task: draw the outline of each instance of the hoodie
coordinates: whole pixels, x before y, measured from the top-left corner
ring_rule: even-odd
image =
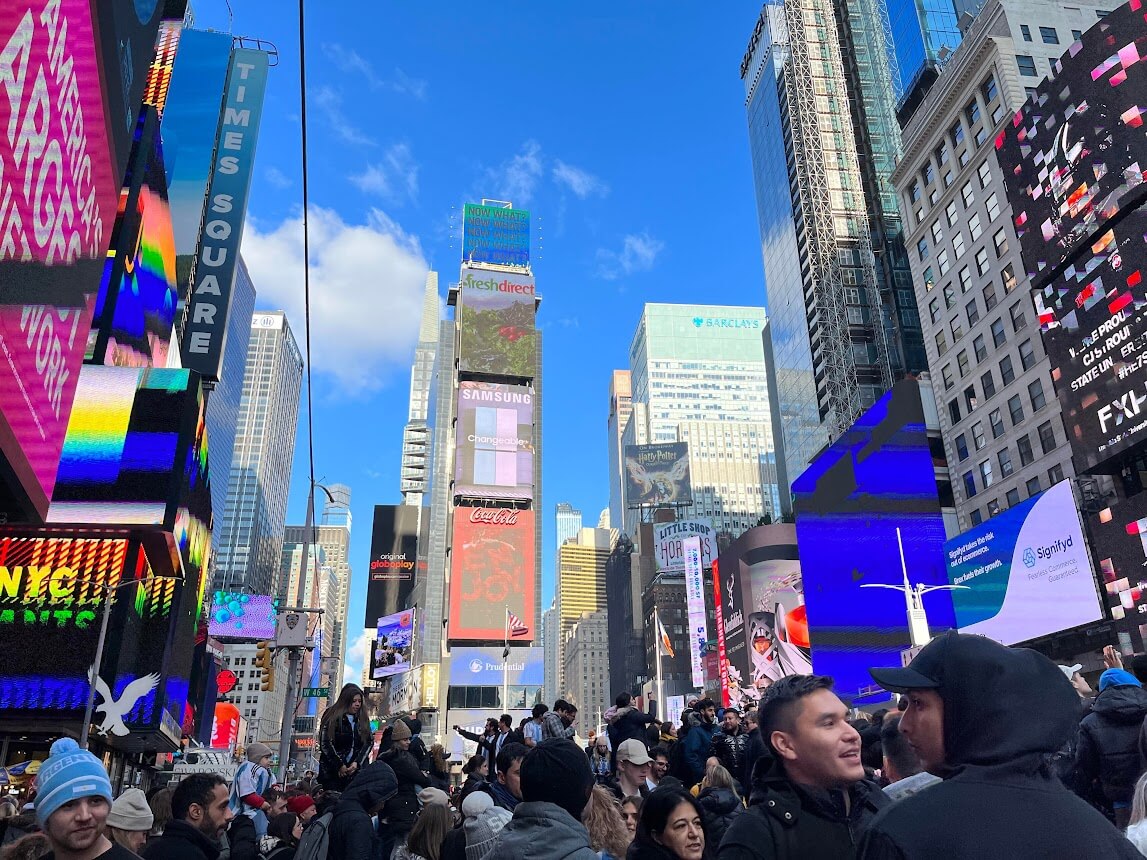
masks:
[[[1141,728],[1147,715],[1147,691],[1136,685],[1107,686],[1096,698],[1091,712],[1082,720],[1075,759],[1076,785],[1085,789],[1097,781],[1108,801],[1130,803],[1135,783],[1140,775],[1138,741]]]
[[[1099,857],[1143,860],[1131,844],[1103,816],[1065,788],[1053,774],[1047,761],[1071,736],[1078,714],[1078,695],[1060,669],[1050,660],[1032,649],[1006,648],[981,636],[949,633],[944,635],[941,682],[945,763],[935,771],[944,781],[894,803],[880,813],[866,833],[859,855],[862,860],[933,860],[937,858],[1004,858],[1052,860]]]
[[[397,778],[390,766],[383,762],[376,762],[357,773],[341,796],[335,808],[329,829],[329,856],[343,860],[373,860],[378,856],[380,849],[372,816],[376,808],[395,795],[398,788]]]
[[[492,848],[484,855],[483,860],[503,860],[508,857],[517,860],[597,860],[597,853],[590,848],[588,831],[564,809],[550,802],[521,802],[516,808],[510,821],[500,832]]]

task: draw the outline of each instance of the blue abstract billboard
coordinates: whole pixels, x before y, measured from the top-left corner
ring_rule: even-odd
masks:
[[[867,584],[901,585],[903,578],[896,529],[901,531],[905,560],[911,584],[948,585],[944,553],[945,533],[918,382],[903,380],[860,417],[849,430],[820,455],[792,485],[798,544],[814,672],[834,676],[838,693],[847,700],[874,690],[869,667],[901,665],[900,653],[911,646],[904,597],[893,590],[860,587]],[[928,619],[933,633],[956,626],[950,593],[940,590],[924,598]]]

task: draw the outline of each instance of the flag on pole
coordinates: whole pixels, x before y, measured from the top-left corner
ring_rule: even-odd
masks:
[[[529,628],[511,611],[507,609],[507,624],[510,636],[523,636],[529,634]]]
[[[670,657],[675,657],[675,653],[668,635],[662,623],[658,612],[655,610],[656,631],[659,647]]]

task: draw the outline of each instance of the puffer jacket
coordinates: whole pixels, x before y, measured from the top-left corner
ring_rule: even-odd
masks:
[[[1075,758],[1076,785],[1084,790],[1097,781],[1108,801],[1130,802],[1135,783],[1141,773],[1138,745],[1140,730],[1147,715],[1147,691],[1137,686],[1123,685],[1109,687],[1098,695],[1091,712],[1081,722]]]
[[[748,753],[750,740],[747,734],[742,728],[738,728],[736,734],[730,734],[723,730],[714,735],[709,746],[709,755],[717,758],[736,780],[741,780]]]
[[[564,809],[550,802],[521,802],[514,811],[512,819],[500,832],[492,848],[483,856],[482,860],[574,860],[597,860],[597,853],[590,848],[588,831]]]
[[[702,813],[702,820],[706,837],[706,845],[719,846],[729,826],[737,817],[746,811],[741,799],[729,788],[706,787],[699,792],[698,803]]]
[[[335,808],[329,829],[329,856],[341,860],[374,860],[380,855],[380,845],[371,816],[378,806],[394,796],[398,788],[398,781],[392,768],[384,762],[376,762],[357,773],[341,796]]]

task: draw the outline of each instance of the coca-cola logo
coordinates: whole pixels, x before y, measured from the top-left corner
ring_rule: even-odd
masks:
[[[515,525],[518,517],[518,511],[514,509],[507,509],[473,508],[469,517],[470,523],[482,523],[502,525]]]

